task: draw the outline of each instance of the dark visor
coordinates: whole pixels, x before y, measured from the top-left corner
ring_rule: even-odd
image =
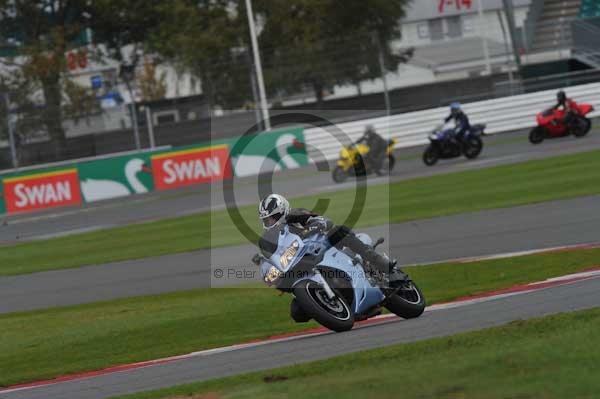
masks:
[[[282,216],[281,213],[276,213],[278,214],[271,215],[266,217],[262,219],[263,221],[263,225],[266,227],[271,227],[277,223],[281,217]]]

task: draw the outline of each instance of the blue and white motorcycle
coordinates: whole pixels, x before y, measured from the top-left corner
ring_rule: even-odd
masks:
[[[337,332],[350,330],[356,321],[364,320],[380,314],[382,306],[404,319],[415,318],[421,315],[425,308],[425,298],[415,283],[408,279],[398,287],[386,289],[385,276],[364,268],[361,257],[346,248],[340,250],[330,245],[326,235],[321,232],[315,232],[304,238],[291,232],[288,226],[284,226],[278,231],[274,231],[273,242],[277,241],[277,248],[270,258],[257,254],[252,260],[260,266],[263,279],[266,284],[284,292],[290,293],[295,297],[292,302],[292,316],[296,322],[306,322],[313,319],[325,327]],[[374,248],[383,242],[382,237],[374,244],[367,234],[356,234],[360,240]]]
[[[472,125],[470,131],[466,132],[461,139],[453,139],[456,127],[450,122],[436,127],[429,135],[430,144],[425,150],[423,156],[423,162],[428,166],[432,166],[440,159],[445,159],[459,157],[462,155],[469,159],[474,159],[479,156],[483,148],[483,142],[480,136],[485,135],[484,131],[486,126],[483,124],[476,124]]]

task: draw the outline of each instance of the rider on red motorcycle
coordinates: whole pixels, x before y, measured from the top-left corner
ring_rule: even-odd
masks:
[[[557,104],[552,109],[558,109],[562,107],[565,113],[565,116],[563,120],[564,124],[569,124],[573,118],[573,114],[577,112],[577,103],[571,99],[567,97],[565,91],[561,90],[557,92]]]
[[[536,116],[537,125],[530,131],[529,138],[530,142],[534,144],[539,144],[546,138],[552,138],[563,137],[571,134],[577,137],[583,137],[590,131],[592,123],[588,116],[594,109],[593,105],[588,103],[577,103],[566,96],[565,92],[561,90],[557,94],[557,104],[551,108],[538,113]]]

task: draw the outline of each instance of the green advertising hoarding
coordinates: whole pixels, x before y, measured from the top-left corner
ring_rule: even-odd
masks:
[[[290,128],[229,139],[217,140],[196,145],[151,152],[144,152],[33,170],[25,172],[13,172],[0,176],[0,213],[15,212],[14,200],[15,196],[15,188],[26,191],[16,193],[36,200],[43,199],[51,201],[46,204],[42,201],[33,208],[23,210],[35,210],[58,206],[72,205],[74,200],[80,197],[86,203],[151,192],[157,189],[166,189],[207,182],[231,177],[231,169],[236,177],[247,176],[301,167],[308,164],[302,128]],[[222,173],[218,176],[205,176],[213,170],[207,167],[218,163]],[[164,179],[178,180],[166,185]],[[11,206],[7,207],[7,198],[11,198]],[[70,192],[65,192],[65,187],[69,184]],[[78,180],[80,184],[73,183],[72,179]],[[12,190],[7,196],[6,189]],[[62,198],[58,198],[58,194],[64,194]],[[63,201],[53,201],[55,197]],[[10,186],[5,183],[11,181]]]
[[[229,141],[232,164],[236,176],[240,177],[281,170],[298,168],[308,164],[308,159],[305,147],[304,137],[302,128],[291,128],[267,133],[243,136]]]
[[[80,183],[82,195],[85,202],[92,202],[107,199],[122,197],[137,194],[141,194],[150,192],[154,190],[153,177],[150,168],[150,159],[151,153],[139,153],[134,155],[121,156],[112,158],[80,163],[78,165]]]

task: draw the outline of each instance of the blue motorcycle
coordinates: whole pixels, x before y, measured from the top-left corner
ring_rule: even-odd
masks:
[[[455,127],[449,123],[436,127],[429,136],[430,144],[426,149],[423,155],[423,162],[428,166],[432,166],[440,159],[446,159],[458,157],[462,155],[469,159],[474,159],[479,156],[483,148],[483,142],[480,136],[485,135],[484,131],[486,126],[483,124],[478,124],[472,125],[470,130],[465,133],[462,138],[455,138]]]
[[[364,320],[380,314],[383,307],[403,318],[415,318],[421,315],[425,308],[425,298],[415,283],[408,279],[398,287],[389,288],[385,277],[371,270],[365,270],[362,258],[347,248],[338,249],[330,245],[326,235],[322,232],[314,232],[305,237],[292,233],[286,225],[274,233],[273,242],[277,241],[277,249],[270,258],[257,254],[252,260],[260,266],[262,278],[267,285],[272,286],[283,292],[290,293],[294,296],[291,306],[293,319],[297,322],[306,322],[313,319],[327,328],[337,332],[350,330],[356,321]],[[374,244],[369,236],[361,233],[356,236],[366,244],[374,248],[383,242],[382,237]]]

